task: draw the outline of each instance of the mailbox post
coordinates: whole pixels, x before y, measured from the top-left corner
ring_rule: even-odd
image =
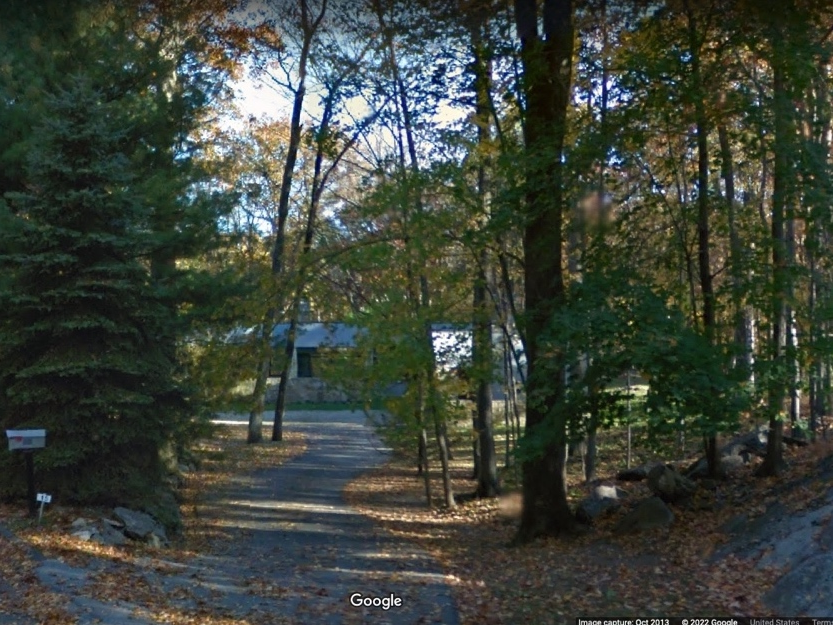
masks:
[[[37,513],[37,509],[36,492],[34,478],[34,469],[33,454],[34,450],[44,448],[45,446],[46,430],[42,429],[33,429],[29,430],[6,430],[9,448],[10,451],[19,451],[23,453],[25,458],[27,479],[27,495],[29,516],[34,517]]]

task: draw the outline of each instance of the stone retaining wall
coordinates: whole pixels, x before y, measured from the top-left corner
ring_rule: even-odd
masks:
[[[350,400],[349,395],[342,390],[333,387],[325,381],[319,378],[289,378],[287,392],[287,403],[293,404],[298,403],[319,403],[346,402]],[[270,379],[267,387],[266,398],[267,404],[274,403],[277,397],[279,379]]]

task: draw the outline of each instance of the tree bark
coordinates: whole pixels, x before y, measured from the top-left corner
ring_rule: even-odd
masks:
[[[472,358],[476,389],[475,446],[475,473],[477,480],[476,495],[483,498],[496,496],[500,490],[498,479],[494,437],[491,383],[493,375],[492,316],[487,294],[487,267],[489,263],[488,250],[483,246],[478,255],[473,291],[473,313]],[[484,19],[473,26],[472,41],[476,107],[475,118],[478,134],[478,141],[481,151],[478,172],[479,220],[482,227],[487,225],[489,216],[488,195],[488,144],[491,138],[490,124],[491,114],[491,67],[484,48],[481,31],[486,25]]]
[[[510,467],[510,460],[514,435],[514,430],[512,424],[512,419],[510,415],[509,392],[510,376],[509,369],[511,365],[507,351],[507,342],[504,336],[502,341],[503,349],[502,359],[503,363],[503,387],[504,391],[503,407],[504,415],[505,443],[504,468]]]
[[[428,458],[428,437],[424,422],[425,408],[425,391],[423,381],[418,382],[416,415],[417,425],[419,429],[418,446],[418,461],[420,468],[420,472],[422,476],[427,506],[430,510],[433,506],[432,492]]]
[[[715,299],[710,260],[710,224],[708,135],[709,131],[709,122],[705,106],[705,87],[702,80],[701,59],[701,46],[699,41],[697,19],[687,0],[685,4],[688,21],[688,34],[691,59],[698,155],[697,199],[698,261],[699,277],[703,304],[702,309],[702,325],[705,336],[710,343],[714,343],[715,333]],[[706,433],[705,447],[709,477],[714,478],[720,476],[720,456],[717,443],[717,433],[714,431]]]
[[[291,307],[290,325],[287,333],[282,368],[274,412],[272,441],[281,441],[285,414],[288,383],[292,364],[295,354],[295,348],[301,303],[306,286],[307,261],[312,251],[323,189],[328,175],[340,159],[339,155],[331,168],[324,174],[323,166],[325,147],[322,138],[329,132],[333,109],[333,99],[338,96],[332,91],[328,95],[318,132],[319,138],[316,149],[311,187],[310,200],[301,251],[297,267],[295,289]]]
[[[536,0],[515,0],[516,25],[521,47],[523,73],[521,86],[526,105],[524,132],[526,181],[525,188],[524,268],[526,300],[526,332],[528,364],[526,438],[547,435],[547,445],[537,457],[524,459],[522,470],[523,509],[516,541],[527,542],[540,535],[554,535],[574,530],[577,523],[566,498],[566,420],[564,415],[550,416],[550,408],[564,396],[564,355],[542,351],[542,336],[553,313],[563,306],[565,295],[564,271],[562,266],[565,202],[562,163],[567,111],[571,89],[573,53],[573,6],[571,0],[544,0],[543,36],[539,36]],[[554,376],[543,373],[553,370],[548,361],[557,363]]]
[[[801,419],[800,396],[801,374],[798,353],[798,341],[796,315],[792,305],[788,304],[786,309],[785,354],[786,362],[789,372],[788,395],[788,407],[792,437],[803,435]],[[785,213],[785,243],[786,261],[788,275],[792,275],[796,261],[795,200],[789,203]],[[793,279],[788,279],[787,289],[787,302],[792,302],[794,297],[794,288]]]
[[[260,361],[256,375],[255,384],[252,397],[252,407],[249,417],[247,435],[247,443],[257,443],[262,441],[263,413],[265,409],[265,396],[268,380],[268,376],[271,365],[271,353],[269,358],[264,358]],[[264,324],[271,328],[273,324]],[[261,334],[267,334],[263,329]],[[264,340],[271,341],[268,338]]]
[[[771,226],[772,283],[770,296],[771,316],[770,360],[773,370],[770,376],[768,393],[769,433],[765,458],[757,473],[761,476],[775,476],[780,474],[785,466],[783,458],[783,422],[782,417],[785,395],[784,373],[786,368],[787,296],[789,281],[787,262],[787,244],[785,236],[785,211],[789,201],[790,189],[790,156],[793,128],[791,121],[792,100],[788,84],[788,78],[786,52],[780,24],[772,24],[772,54],[774,138],[773,193],[772,197]]]
[[[419,433],[417,439],[417,475],[423,476],[427,477],[429,469],[428,458],[427,436],[424,424],[424,401],[422,398],[422,391],[420,390],[418,396],[417,405],[415,409],[415,420]],[[431,499],[430,494],[430,482],[426,482],[426,495],[430,506]]]
[[[819,316],[818,303],[826,299],[825,287],[817,256],[822,247],[822,233],[825,227],[822,215],[828,208],[823,202],[812,207],[808,227],[808,233],[805,239],[805,248],[809,272],[808,295],[808,310],[810,322],[807,334],[811,359],[809,370],[809,398],[810,402],[809,427],[812,438],[816,436],[827,408],[827,393],[824,385],[826,364],[821,345],[823,341],[825,320]],[[814,99],[814,107],[808,125],[807,140],[813,142],[819,153],[823,155],[821,168],[824,172],[829,168],[831,147],[828,141],[831,134],[831,106],[828,85],[831,61],[830,57],[823,57],[818,64],[818,77],[813,83]],[[816,120],[821,120],[820,124],[809,125]]]
[[[323,0],[319,14],[314,19],[310,16],[307,0],[300,1],[303,38],[298,65],[298,80],[294,93],[290,127],[290,134],[280,187],[278,211],[278,221],[271,256],[272,265],[271,269],[277,291],[278,278],[283,274],[285,264],[286,228],[290,205],[290,196],[301,139],[302,123],[301,119],[306,91],[307,65],[314,36],[326,12],[328,0]],[[253,408],[249,418],[248,443],[262,441],[262,410],[258,410],[264,403],[270,363],[273,357],[272,334],[280,316],[280,302],[275,301],[268,311],[261,336],[263,356],[255,386],[255,392],[259,394],[253,397]],[[273,427],[273,439],[279,427],[276,423]],[[285,385],[286,381],[282,377],[281,384]]]

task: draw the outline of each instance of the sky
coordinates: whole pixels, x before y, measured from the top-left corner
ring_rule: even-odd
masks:
[[[289,110],[289,101],[274,91],[265,87],[258,89],[256,83],[249,78],[234,82],[234,88],[237,104],[244,113],[262,119],[268,117],[275,117],[275,107],[285,108],[288,117]]]
[[[272,119],[289,118],[291,114],[291,99],[285,94],[266,85],[260,80],[245,76],[239,80],[233,82],[233,87],[237,105],[245,116],[253,116],[260,120]],[[308,97],[304,108],[306,109],[314,102]]]

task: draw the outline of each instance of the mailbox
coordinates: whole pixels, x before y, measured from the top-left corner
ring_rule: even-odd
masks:
[[[19,450],[23,451],[45,448],[46,429],[33,429],[31,430],[6,430],[8,441],[10,451]]]

